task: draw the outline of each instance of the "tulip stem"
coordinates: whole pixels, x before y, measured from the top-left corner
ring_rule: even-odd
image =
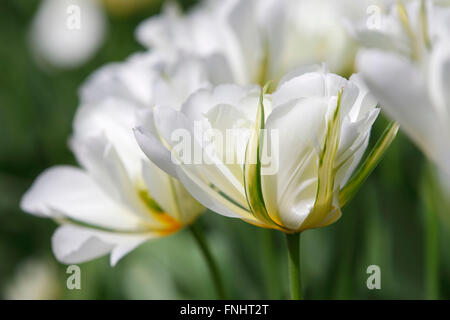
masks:
[[[429,168],[425,175],[422,191],[425,215],[424,239],[425,255],[425,298],[432,300],[439,299],[439,222],[437,208],[437,202],[436,195],[438,192],[435,187],[435,183],[432,170]]]
[[[300,233],[295,233],[293,234],[286,234],[287,246],[288,256],[289,270],[290,288],[291,296],[291,300],[303,300],[301,281],[300,253]]]
[[[212,254],[208,244],[205,238],[203,231],[199,225],[196,223],[191,225],[189,229],[190,229],[192,234],[196,241],[204,257],[209,269],[213,282],[215,286],[218,298],[222,300],[225,299],[225,293],[223,284],[217,264]]]
[[[439,254],[438,250],[439,246],[438,233],[438,220],[436,212],[434,210],[430,210],[426,215],[425,232],[425,272],[426,284],[426,299],[433,300],[439,299]]]

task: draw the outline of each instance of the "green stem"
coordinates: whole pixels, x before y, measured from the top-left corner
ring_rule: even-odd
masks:
[[[200,226],[197,223],[190,226],[190,230],[198,245],[205,259],[209,269],[213,282],[215,286],[218,298],[222,300],[225,299],[225,293],[223,284],[218,267],[213,257],[210,249],[203,232]]]
[[[301,279],[300,256],[300,233],[295,233],[293,234],[286,234],[289,267],[291,299],[294,300],[303,300],[302,292]]]
[[[438,278],[439,270],[439,264],[438,241],[438,221],[436,212],[433,210],[426,214],[426,238],[425,242],[426,246],[426,260],[425,264],[426,274],[426,291],[427,299],[434,300],[439,299],[439,276]]]
[[[425,214],[425,233],[424,238],[425,244],[425,275],[426,299],[434,300],[439,298],[439,223],[436,205],[436,191],[434,187],[433,174],[430,169],[426,172],[425,183],[423,190]]]
[[[266,288],[267,295],[268,299],[274,300],[282,298],[282,292],[281,283],[279,279],[277,264],[276,246],[277,242],[276,234],[274,230],[262,229],[261,232],[261,253],[264,266],[264,276]]]

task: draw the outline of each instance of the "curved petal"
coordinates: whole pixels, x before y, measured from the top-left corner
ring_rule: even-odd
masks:
[[[88,144],[93,136],[98,136],[103,135],[106,140],[113,145],[125,167],[128,174],[132,179],[137,179],[141,173],[141,161],[146,158],[144,154],[139,147],[134,137],[132,129],[135,123],[136,118],[135,114],[138,109],[135,105],[129,102],[112,98],[108,98],[98,102],[94,105],[90,104],[85,104],[78,108],[74,120],[74,133],[71,143],[75,152],[82,157],[82,150],[87,148],[78,145]]]
[[[232,31],[230,41],[226,47],[236,48],[234,52],[230,52],[230,57],[233,57],[235,75],[239,83],[253,83],[258,81],[260,66],[264,57],[264,52],[262,44],[262,35],[256,14],[257,4],[253,1],[230,1],[231,5],[227,16],[227,21]]]
[[[445,41],[441,41],[435,45],[430,57],[428,86],[431,98],[434,104],[437,113],[441,115],[444,119],[450,120],[450,42],[450,37]]]
[[[203,205],[213,211],[227,217],[238,218],[244,219],[250,222],[257,223],[257,222],[248,210],[234,203],[218,191],[212,188],[204,181],[190,172],[178,167],[177,169],[179,178],[181,182],[193,197],[199,201]]]
[[[272,135],[274,130],[278,133],[279,149],[272,160],[278,162],[278,172],[273,175],[262,175],[262,183],[263,193],[267,209],[275,221],[281,221],[286,227],[296,230],[308,215],[314,204],[317,187],[318,153],[314,145],[314,141],[322,141],[325,123],[325,116],[328,110],[327,98],[310,98],[292,101],[282,106],[275,107],[268,119],[266,126],[267,134]],[[271,154],[266,149],[264,144],[263,149],[263,154]]]
[[[181,110],[190,121],[202,120],[209,110],[220,104],[227,105],[237,106],[241,100],[245,98],[251,92],[256,94],[257,98],[260,90],[257,86],[252,86],[244,87],[233,84],[224,84],[216,86],[212,89],[201,89],[191,95],[183,105]],[[256,115],[257,104],[254,108],[254,114]]]
[[[54,254],[58,261],[68,264],[82,263],[102,256],[111,252],[110,263],[113,266],[125,255],[147,240],[160,236],[155,233],[147,233],[133,234],[105,232],[73,225],[63,225],[56,230],[52,238],[52,246]]]
[[[39,216],[57,218],[69,218],[81,222],[101,227],[119,230],[141,230],[143,226],[140,220],[137,218],[125,208],[120,206],[105,194],[92,179],[82,170],[74,167],[64,166],[59,166],[48,169],[41,174],[22,198],[21,203],[22,210]]]
[[[155,121],[153,109],[147,109],[147,110],[140,112],[138,116],[138,125],[134,130],[135,137],[140,147],[147,157],[161,169],[173,177],[177,177],[176,169],[171,157],[171,152],[166,148],[161,140],[160,134],[155,124]]]
[[[437,145],[441,135],[439,127],[440,120],[432,106],[433,105],[429,98],[426,85],[420,72],[413,64],[406,59],[397,55],[376,50],[364,50],[358,55],[357,64],[359,69],[367,85],[388,115],[399,122],[405,131],[425,152],[430,157],[435,160],[438,160],[439,148]]]
[[[117,99],[131,101],[139,106],[148,106],[151,102],[153,93],[152,88],[152,83],[156,75],[157,65],[168,59],[154,52],[150,52],[134,54],[123,63],[111,63],[101,68],[90,76],[81,88],[79,93],[82,104],[94,104],[100,102],[107,97],[119,98]]]
[[[74,137],[72,141],[72,145],[77,157],[90,174],[101,188],[110,195],[110,197],[130,210],[134,214],[141,217],[145,221],[149,221],[149,217],[148,212],[143,203],[138,196],[138,191],[141,181],[135,177],[131,177],[126,170],[124,165],[116,149],[103,133],[99,135],[83,138]]]
[[[188,97],[192,93],[201,88],[207,88],[210,86],[209,73],[205,60],[196,58],[188,55],[180,55],[173,64],[167,65],[160,76],[155,78],[152,89],[153,93],[153,105],[173,108],[177,110],[181,108],[182,104]]]
[[[189,223],[196,217],[205,210],[196,200],[189,195],[179,181],[167,174],[151,162],[143,162],[143,177],[150,195],[166,213],[184,225]]]
[[[234,176],[226,165],[218,158],[199,140],[203,138],[203,132],[196,129],[196,125],[188,119],[183,113],[167,108],[156,108],[154,112],[159,133],[167,147],[172,151],[172,162],[177,162],[182,166],[184,170],[188,170],[202,177],[203,179],[241,205],[246,207],[245,193],[242,185],[238,179]],[[182,151],[184,159],[179,158],[179,151]],[[179,133],[183,141],[176,141]],[[181,146],[182,150],[178,150]],[[188,155],[191,151],[191,156]]]

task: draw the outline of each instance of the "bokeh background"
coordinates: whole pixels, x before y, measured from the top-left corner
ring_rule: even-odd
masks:
[[[56,164],[77,164],[66,145],[71,132],[72,119],[78,103],[77,89],[91,72],[108,62],[124,60],[129,54],[143,49],[135,40],[134,31],[139,22],[161,10],[163,0],[103,0],[107,28],[106,35],[99,49],[81,66],[63,69],[44,64],[31,52],[29,39],[32,20],[40,4],[38,0],[1,0],[0,5],[0,297],[4,299],[24,298],[85,299],[207,299],[215,296],[206,266],[190,233],[186,231],[142,245],[111,269],[107,256],[81,265],[81,290],[67,290],[66,285],[66,266],[59,264],[51,253],[50,238],[57,224],[49,220],[37,218],[21,211],[19,207],[20,198],[41,171]],[[302,236],[302,260],[305,297],[311,299],[419,299],[430,297],[450,298],[450,251],[446,245],[449,241],[450,214],[442,193],[422,155],[401,133],[380,164],[351,203],[343,211],[343,217],[334,225],[318,230],[307,231]],[[287,266],[283,234],[253,227],[240,221],[208,213],[200,219],[225,279],[228,296],[239,299],[282,299],[288,297]],[[381,290],[367,290],[367,266],[373,264],[381,267]],[[427,243],[439,255],[438,274],[426,273]],[[379,136],[388,121],[379,119],[372,135]],[[426,285],[426,278],[438,276],[439,288],[431,288]],[[195,1],[180,1],[181,6],[187,10]]]

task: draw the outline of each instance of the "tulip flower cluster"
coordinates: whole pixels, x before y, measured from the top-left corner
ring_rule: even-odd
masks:
[[[202,2],[188,13],[182,13],[172,6],[141,24],[136,33],[138,39],[147,49],[124,62],[107,65],[92,75],[80,90],[80,105],[75,117],[70,146],[81,167],[57,166],[42,173],[24,196],[21,204],[23,211],[53,219],[60,224],[52,239],[54,255],[63,263],[79,263],[110,253],[112,265],[144,241],[169,235],[191,225],[206,208],[223,216],[238,218],[253,225],[287,233],[290,256],[293,297],[301,297],[295,290],[299,276],[294,269],[298,267],[298,238],[290,238],[308,229],[324,227],[336,222],[342,216],[342,208],[356,193],[394,139],[399,125],[391,122],[371,151],[367,153],[372,127],[382,108],[404,126],[405,130],[424,150],[450,174],[449,133],[450,48],[449,11],[428,1],[413,1],[407,6],[393,4],[390,15],[383,16],[380,30],[364,29],[357,21],[365,16],[370,1],[322,0],[218,0]],[[356,65],[363,75],[352,75],[358,43],[371,48],[359,51]],[[218,282],[217,270],[213,270],[213,277]]]

